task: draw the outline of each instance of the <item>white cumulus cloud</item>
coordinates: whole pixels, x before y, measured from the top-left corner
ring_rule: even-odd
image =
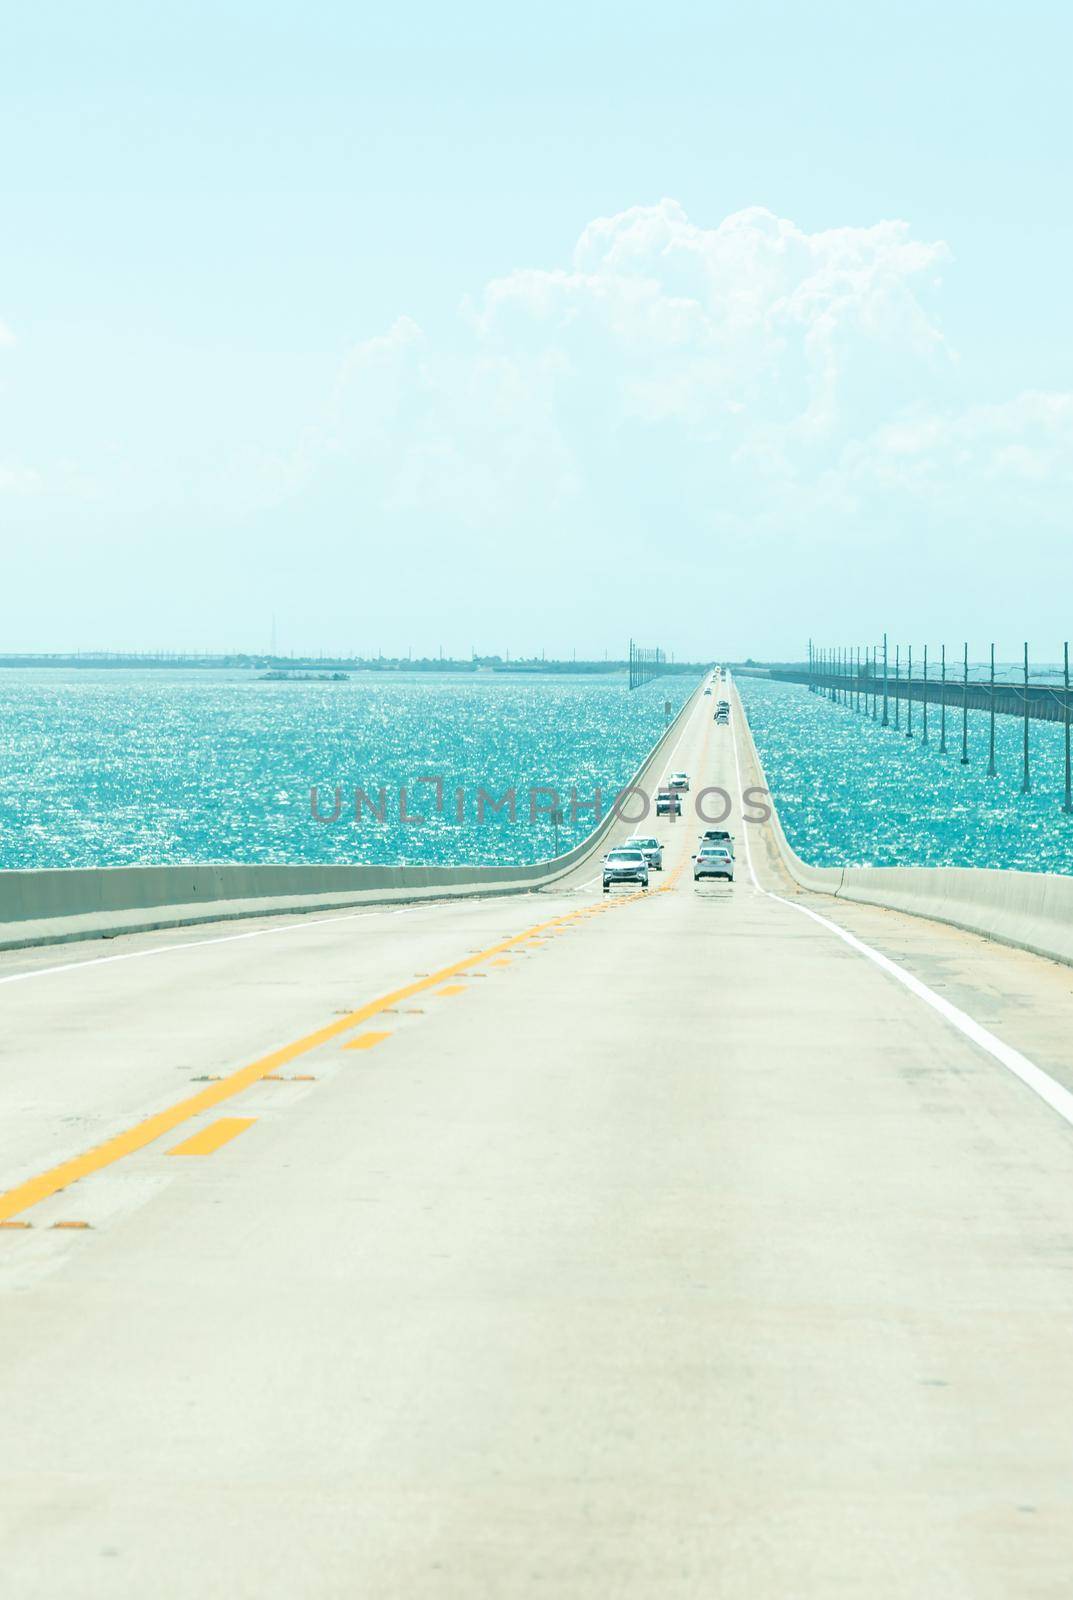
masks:
[[[903,219],[810,231],[757,206],[736,213],[709,228],[693,221],[676,201],[668,199],[590,222],[567,261],[496,277],[462,307],[456,325],[434,334],[402,316],[387,332],[354,348],[343,365],[330,431],[333,460],[349,463],[368,516],[480,538],[533,530],[567,556],[608,542],[627,560],[676,529],[682,566],[701,557],[715,536],[748,536],[760,550],[780,549],[807,580],[807,548],[844,544],[872,526],[905,524],[908,539],[927,545],[940,521],[1012,518],[1054,522],[1069,496],[1073,396],[1029,392],[987,405],[962,401],[957,357],[943,333],[939,308],[950,251],[944,241],[920,239]]]

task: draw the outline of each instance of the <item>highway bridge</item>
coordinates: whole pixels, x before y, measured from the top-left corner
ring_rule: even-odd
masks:
[[[15,1600],[288,1596],[401,1600],[614,1596],[618,1600],[1068,1596],[1073,1562],[1073,968],[938,921],[840,898],[801,882],[776,826],[742,823],[740,795],[763,781],[740,709],[720,728],[699,693],[649,767],[649,783],[674,766],[732,795],[737,881],[693,884],[696,818],[658,822],[667,867],[648,892],[601,893],[598,845],[555,880],[529,891],[389,902],[7,949],[0,957],[0,1327],[3,1593]]]

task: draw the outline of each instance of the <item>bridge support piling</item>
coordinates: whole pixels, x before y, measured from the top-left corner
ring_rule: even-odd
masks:
[[[948,754],[947,708],[958,703],[948,691],[946,643],[940,644],[940,668],[937,680],[932,675],[933,652],[926,642],[922,646],[915,676],[912,643],[907,645],[904,681],[901,669],[901,646],[896,644],[892,675],[888,632],[882,635],[882,686],[880,682],[880,644],[821,647],[809,638],[807,664],[772,673],[803,685],[837,705],[889,728],[892,722],[890,701],[893,695],[893,726],[911,740],[919,734],[922,747],[934,741],[933,700],[939,707],[939,753]],[[986,674],[970,678],[968,640],[963,642],[960,681],[961,718],[960,765],[969,766],[969,708],[988,712],[987,777],[998,776],[998,714],[1022,718],[1022,795],[1034,793],[1030,719],[1063,723],[1064,769],[1062,812],[1073,817],[1073,684],[1070,677],[1069,640],[1063,643],[1062,689],[1047,681],[1055,669],[1042,669],[1036,683],[1031,680],[1030,642],[1023,642],[1020,682],[999,678],[995,641],[989,643]],[[635,677],[644,683],[666,669],[662,650],[641,650],[631,640],[631,663]],[[920,701],[919,729],[914,727],[914,702]],[[905,697],[905,723],[900,712]]]

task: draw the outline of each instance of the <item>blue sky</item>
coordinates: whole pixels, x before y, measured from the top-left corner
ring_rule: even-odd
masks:
[[[273,612],[285,648],[619,652],[628,633],[698,656],[796,653],[806,637],[996,638],[1008,654],[1027,633],[1046,657],[1073,628],[1070,133],[1071,10],[1059,4],[594,6],[361,8],[330,4],[56,5],[10,8],[0,75],[5,249],[0,254],[0,648],[267,646]]]

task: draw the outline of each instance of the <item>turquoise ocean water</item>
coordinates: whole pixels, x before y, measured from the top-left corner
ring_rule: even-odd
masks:
[[[989,718],[985,712],[969,712],[969,765],[961,766],[961,711],[948,708],[948,754],[939,752],[939,707],[929,707],[929,746],[921,744],[921,707],[914,706],[914,739],[906,738],[904,724],[898,731],[795,685],[740,676],[736,681],[787,836],[802,858],[816,865],[955,865],[1073,873],[1073,818],[1064,815],[1064,730],[1059,723],[1030,722],[1031,794],[1021,794],[1023,722],[1012,716],[996,718],[996,778],[987,777]]]
[[[592,811],[569,817],[570,790],[584,803],[600,785],[608,804],[663,730],[665,700],[677,711],[694,682],[671,676],[630,693],[623,678],[418,675],[368,675],[337,684],[259,682],[250,672],[9,669],[0,671],[0,868],[219,862],[527,862],[551,855],[555,838],[550,820],[529,821],[528,790],[532,784],[557,788],[568,811],[558,839],[562,850],[591,831]],[[497,797],[512,785],[518,789],[517,822],[504,814],[476,823],[476,790],[481,785]],[[353,821],[355,785],[375,799],[381,784],[388,790],[386,822]],[[318,786],[321,815],[331,816],[336,785],[343,791],[339,822],[319,823],[311,815],[311,787]],[[428,816],[424,826],[400,824],[398,790],[410,785],[408,811]],[[442,778],[444,810],[435,812],[435,787],[415,783],[426,774]],[[463,820],[456,820],[457,788],[463,791]]]

